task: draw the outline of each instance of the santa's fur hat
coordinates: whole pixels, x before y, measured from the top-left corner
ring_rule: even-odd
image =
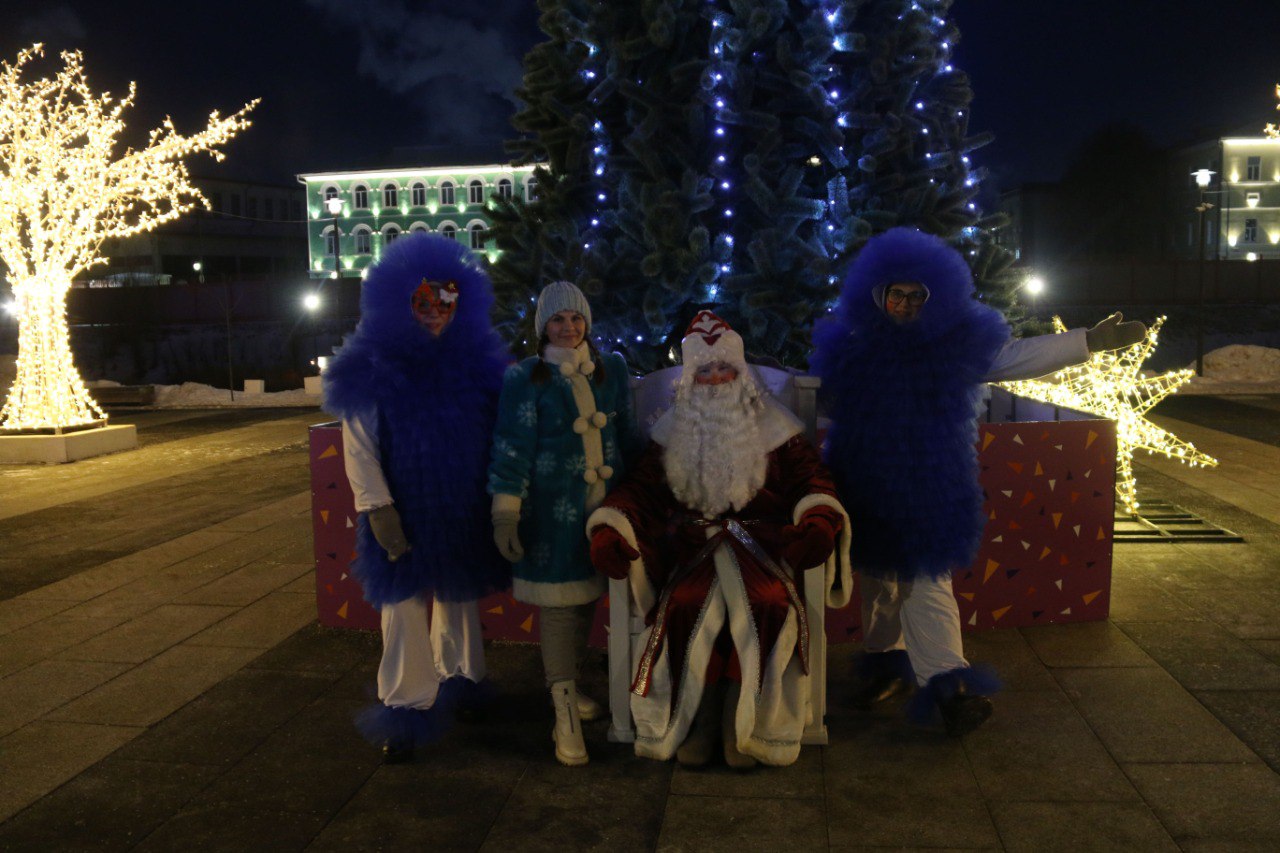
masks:
[[[740,377],[754,392],[758,393],[745,357],[742,337],[721,318],[709,310],[702,310],[693,318],[681,343],[683,368],[678,388],[685,389],[693,384],[695,374],[700,367],[717,362],[722,362],[734,368]]]

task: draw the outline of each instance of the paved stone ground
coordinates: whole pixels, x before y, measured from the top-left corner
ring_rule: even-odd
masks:
[[[1143,496],[1170,499],[1246,536],[1245,545],[1125,545],[1117,547],[1111,619],[1103,623],[998,631],[967,637],[969,656],[999,667],[1008,683],[990,723],[961,741],[902,724],[894,707],[863,715],[848,709],[850,646],[831,647],[831,746],[805,749],[794,767],[735,774],[720,766],[697,772],[636,758],[627,747],[605,742],[605,723],[588,724],[591,764],[571,771],[554,763],[536,647],[494,643],[487,652],[501,700],[486,721],[460,726],[413,765],[384,767],[351,728],[351,714],[367,701],[379,647],[373,634],[319,628],[314,621],[304,427],[324,417],[319,412],[139,413],[140,450],[54,469],[0,468],[0,850],[662,849],[669,850],[879,849],[1276,850],[1280,841],[1280,437],[1273,428],[1280,398],[1185,399],[1160,420],[1224,461],[1219,469],[1194,472],[1163,460],[1140,467]],[[603,695],[604,670],[596,664],[587,679]]]

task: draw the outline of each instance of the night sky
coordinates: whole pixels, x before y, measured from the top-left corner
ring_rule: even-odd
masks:
[[[507,134],[524,53],[539,40],[534,0],[496,0],[477,4],[383,0],[259,0],[255,2],[165,3],[130,0],[53,0],[39,4],[5,3],[0,13],[0,55],[10,61],[21,46],[43,40],[49,53],[73,47],[84,51],[92,89],[123,93],[132,79],[140,89],[131,124],[140,134],[171,112],[180,130],[195,131],[211,108],[229,112],[255,97],[263,98],[252,128],[227,148],[228,162],[215,169],[208,158],[194,159],[191,170],[290,183],[298,172],[354,168],[385,161],[393,147],[494,140]],[[970,74],[975,92],[971,130],[994,130],[998,139],[974,157],[1000,188],[1059,177],[1076,147],[1102,126],[1122,120],[1137,125],[1161,145],[1179,144],[1224,131],[1279,121],[1273,90],[1280,77],[1280,2],[1261,0],[957,0],[951,14],[962,32],[955,63]]]

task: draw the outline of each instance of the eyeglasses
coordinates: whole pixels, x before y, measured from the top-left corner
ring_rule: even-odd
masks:
[[[885,297],[886,302],[892,304],[898,304],[905,300],[909,305],[918,307],[926,302],[928,295],[925,291],[919,290],[908,292],[895,288],[891,288],[886,292]]]

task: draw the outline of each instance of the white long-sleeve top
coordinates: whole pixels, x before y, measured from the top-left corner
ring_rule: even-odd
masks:
[[[364,512],[393,503],[382,467],[379,446],[377,417],[355,416],[343,419],[344,466],[354,497],[354,505],[357,512]]]
[[[1036,378],[1050,374],[1069,366],[1087,361],[1090,357],[1084,328],[1077,328],[1061,334],[1049,334],[1035,337],[1009,340],[997,355],[984,381],[989,382],[1011,381]]]

